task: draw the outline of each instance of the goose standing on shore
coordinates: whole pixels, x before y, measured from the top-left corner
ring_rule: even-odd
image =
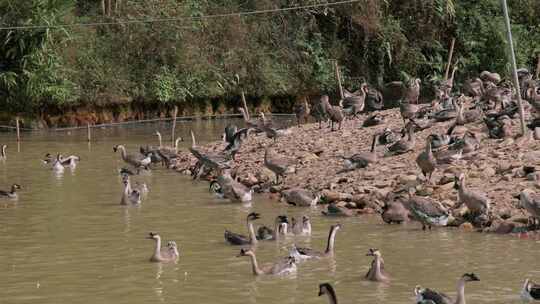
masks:
[[[296,117],[297,121],[297,125],[300,126],[302,121],[303,120],[307,124],[308,120],[311,110],[310,112],[310,107],[308,101],[307,103],[307,99],[304,99],[304,101],[302,104],[296,105],[294,110]]]
[[[465,297],[465,284],[468,282],[481,281],[474,273],[466,273],[459,279],[457,287],[457,297],[454,302],[453,300],[445,294],[428,288],[423,288],[420,286],[415,286],[414,293],[416,297],[416,303],[419,304],[466,304]]]
[[[331,284],[327,283],[323,283],[319,285],[319,291],[318,296],[327,295],[329,300],[329,304],[338,304],[337,297],[334,289]]]
[[[279,180],[280,176],[283,179],[287,173],[294,173],[294,166],[286,159],[282,157],[276,153],[268,146],[265,150],[264,161],[264,165],[275,174],[276,178],[275,184],[279,184]]]
[[[370,281],[383,282],[389,282],[390,278],[384,269],[384,261],[379,250],[378,249],[370,248],[365,256],[372,256],[373,258],[369,271],[366,273],[365,278]]]
[[[249,256],[251,261],[253,274],[256,275],[286,275],[296,273],[297,269],[296,264],[294,258],[288,257],[277,262],[273,264],[267,264],[260,267],[258,263],[256,257],[255,252],[250,249],[241,249],[240,253],[236,257]]]
[[[145,167],[146,169],[151,162],[151,158],[149,156],[145,156],[140,154],[127,154],[125,147],[122,145],[117,145],[113,147],[113,151],[116,152],[120,150],[122,160],[127,163],[137,168],[141,167]]]
[[[161,246],[161,238],[158,233],[150,232],[147,239],[151,239],[155,240],[155,247],[154,252],[150,259],[151,262],[160,262],[164,263],[171,262],[176,262],[179,257],[179,253],[176,242],[170,240],[167,244],[167,247],[163,248]]]
[[[535,193],[529,189],[523,189],[519,195],[520,205],[528,211],[532,218],[532,226],[536,228],[539,222],[540,224],[540,196]]]
[[[224,237],[226,241],[232,245],[255,245],[257,242],[255,231],[253,224],[253,221],[260,219],[260,215],[257,213],[249,213],[246,220],[249,235],[247,238],[246,236],[225,230]]]
[[[327,112],[331,122],[331,131],[335,131],[334,126],[335,123],[339,124],[338,125],[338,130],[341,130],[343,120],[345,119],[342,107],[342,102],[341,100],[339,106],[330,106],[327,110]]]
[[[294,246],[291,254],[295,259],[300,261],[313,258],[319,258],[334,257],[335,239],[337,232],[341,229],[342,225],[341,224],[331,225],[327,241],[327,245],[325,251],[322,252],[314,250],[310,248],[301,248]]]
[[[425,230],[427,226],[430,231],[432,226],[446,226],[449,218],[449,214],[447,210],[438,202],[429,198],[420,196],[414,195],[415,189],[410,187],[409,192],[409,197],[408,201],[404,204],[405,206],[413,216],[414,219],[422,224],[422,230]]]
[[[407,127],[409,128],[403,130],[407,132],[407,138],[403,138],[388,147],[388,152],[384,155],[387,156],[391,156],[403,154],[414,150],[415,144],[414,128],[411,126]]]
[[[314,106],[313,111],[311,111],[311,115],[315,117],[316,120],[319,124],[319,129],[323,128],[322,127],[322,122],[328,120],[328,110],[331,106],[329,102],[329,98],[328,95],[322,95],[320,99]]]
[[[458,201],[459,205],[465,204],[470,211],[475,217],[481,215],[488,215],[490,210],[491,202],[486,193],[478,190],[473,190],[468,188],[465,182],[465,176],[462,172],[455,180],[454,188],[458,191]]]
[[[432,152],[432,146],[431,148],[432,140],[432,136],[428,136],[426,139],[426,143],[425,150],[418,155],[416,159],[417,164],[420,168],[425,178],[430,182],[433,173],[436,169],[437,165],[437,161]]]
[[[16,199],[18,198],[17,190],[21,189],[21,186],[17,184],[12,184],[10,191],[0,190],[0,199],[1,197],[5,198]]]

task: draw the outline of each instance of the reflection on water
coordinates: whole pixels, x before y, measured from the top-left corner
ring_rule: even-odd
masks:
[[[418,284],[443,291],[454,297],[457,278],[465,272],[476,272],[482,281],[467,285],[467,300],[472,303],[519,303],[519,291],[525,277],[540,280],[540,270],[537,256],[540,246],[538,242],[502,236],[466,233],[444,228],[424,233],[415,223],[403,226],[385,225],[376,217],[332,219],[320,217],[320,208],[306,209],[295,208],[256,196],[252,206],[223,202],[211,196],[206,182],[192,181],[189,177],[160,168],[132,179],[148,185],[150,191],[140,207],[123,207],[119,205],[122,187],[117,171],[125,165],[112,150],[112,145],[125,144],[129,152],[135,152],[140,144],[158,144],[153,132],[157,129],[166,135],[168,124],[126,128],[102,129],[93,131],[94,142],[87,144],[85,132],[34,134],[24,134],[19,154],[13,136],[6,134],[0,136],[0,142],[9,144],[7,161],[0,164],[0,189],[7,189],[15,182],[23,187],[18,201],[0,200],[0,296],[2,303],[230,303],[326,303],[326,299],[317,297],[319,283],[328,281],[334,284],[339,298],[343,303],[407,303],[413,301],[412,289]],[[240,248],[227,245],[222,237],[225,229],[245,233],[245,216],[254,210],[263,216],[256,224],[270,225],[279,213],[297,217],[306,212],[313,220],[313,235],[309,237],[287,238],[279,242],[261,242],[257,247],[257,257],[261,263],[270,263],[286,255],[288,247],[294,243],[319,250],[325,247],[329,226],[340,220],[344,227],[337,234],[335,259],[306,262],[300,265],[296,276],[281,278],[252,276],[249,258],[236,258]],[[176,240],[181,256],[177,264],[157,264],[148,262],[155,243],[144,238],[150,230],[159,232],[165,240]],[[362,280],[372,260],[364,254],[371,247],[380,249],[392,280],[389,286]],[[193,129],[202,141],[218,139],[226,121],[196,121],[178,124],[179,135],[189,138],[189,130]],[[73,171],[68,168],[59,176],[40,162],[46,152],[80,155],[82,161]],[[186,149],[190,142],[184,142],[181,149]]]

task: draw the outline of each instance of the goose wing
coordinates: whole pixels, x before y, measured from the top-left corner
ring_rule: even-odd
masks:
[[[2,190],[0,190],[0,196],[9,196],[9,192]]]
[[[250,244],[250,242],[249,238],[243,235],[239,234],[226,230],[225,231],[224,236],[226,241],[233,245],[246,245]]]
[[[435,303],[436,304],[450,304],[453,302],[452,301],[446,294],[438,292],[434,290],[427,288],[421,292],[422,301],[418,301],[418,303],[425,303],[431,301]]]
[[[417,214],[422,214],[427,216],[434,217],[447,216],[448,214],[446,210],[436,202],[431,201],[427,199],[419,197],[413,197],[409,202],[408,206],[411,211]]]
[[[320,256],[321,256],[322,253],[316,250],[310,248],[304,247],[297,247],[296,249],[301,256],[315,257]]]

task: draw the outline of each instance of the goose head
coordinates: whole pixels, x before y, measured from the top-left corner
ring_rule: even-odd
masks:
[[[310,218],[309,217],[304,215],[302,218],[302,223],[305,224],[309,223],[310,222]]]
[[[476,274],[472,273],[466,273],[462,276],[462,280],[466,281],[464,282],[480,281],[479,277]]]
[[[17,190],[21,189],[21,186],[18,184],[12,184],[12,185],[11,189],[13,193],[14,192]]]
[[[179,252],[178,247],[175,241],[169,241],[167,244],[167,249],[174,254],[174,255],[179,256]]]
[[[332,231],[336,231],[336,232],[342,228],[342,224],[336,224],[331,226]]]
[[[251,212],[253,213],[248,214],[247,219],[249,221],[253,221],[261,218],[259,213]]]
[[[380,257],[381,255],[380,251],[379,250],[379,249],[374,248],[370,248],[367,253],[366,256],[373,256]]]
[[[237,257],[248,256],[253,256],[254,254],[254,252],[250,249],[246,249],[242,248],[237,256]]]
[[[453,188],[457,190],[458,190],[463,187],[463,183],[465,176],[462,172],[460,175],[455,177],[454,184]]]
[[[319,285],[319,291],[318,296],[320,296],[328,294],[333,294],[335,293],[333,288],[330,283],[323,283]]]
[[[160,235],[158,233],[154,232],[149,232],[149,236],[148,234],[147,239],[153,239],[155,240],[160,239]]]

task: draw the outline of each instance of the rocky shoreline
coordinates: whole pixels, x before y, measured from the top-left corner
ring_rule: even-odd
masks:
[[[386,121],[382,124],[371,127],[362,127],[362,123],[370,115],[360,115],[357,119],[346,119],[341,130],[333,131],[323,125],[322,129],[314,123],[290,127],[288,134],[279,137],[275,143],[263,133],[250,135],[244,142],[231,166],[238,181],[257,192],[267,195],[280,201],[283,191],[295,188],[305,189],[321,196],[320,204],[332,203],[349,211],[342,216],[369,214],[381,214],[393,196],[399,197],[407,188],[415,187],[417,195],[427,196],[440,202],[452,213],[448,226],[458,226],[464,230],[474,230],[499,233],[517,233],[521,236],[535,235],[527,226],[528,215],[519,205],[519,200],[515,197],[525,188],[540,189],[540,173],[533,169],[540,163],[540,142],[530,138],[507,138],[503,140],[488,139],[486,126],[482,121],[466,126],[483,136],[479,149],[463,156],[460,160],[450,165],[438,167],[429,183],[425,181],[415,159],[425,148],[425,138],[431,134],[444,134],[454,121],[437,123],[427,129],[417,132],[414,150],[402,155],[384,157],[384,146],[377,146],[378,162],[363,169],[339,173],[344,167],[343,157],[362,151],[369,151],[373,135],[382,132],[386,128],[394,128],[396,132],[404,125],[398,108],[378,112]],[[480,227],[467,221],[467,207],[457,205],[457,192],[454,188],[454,177],[464,172],[470,188],[483,190],[492,201],[491,219],[488,225]],[[273,185],[274,175],[264,165],[264,154],[266,146],[272,146],[275,152],[294,163],[296,173],[288,174],[281,185]],[[194,167],[197,160],[189,151],[181,151],[175,167],[178,171],[189,174]],[[225,144],[219,140],[200,147],[205,152],[222,152]],[[512,120],[513,134],[519,134],[519,118]],[[212,179],[212,175],[205,178]]]

